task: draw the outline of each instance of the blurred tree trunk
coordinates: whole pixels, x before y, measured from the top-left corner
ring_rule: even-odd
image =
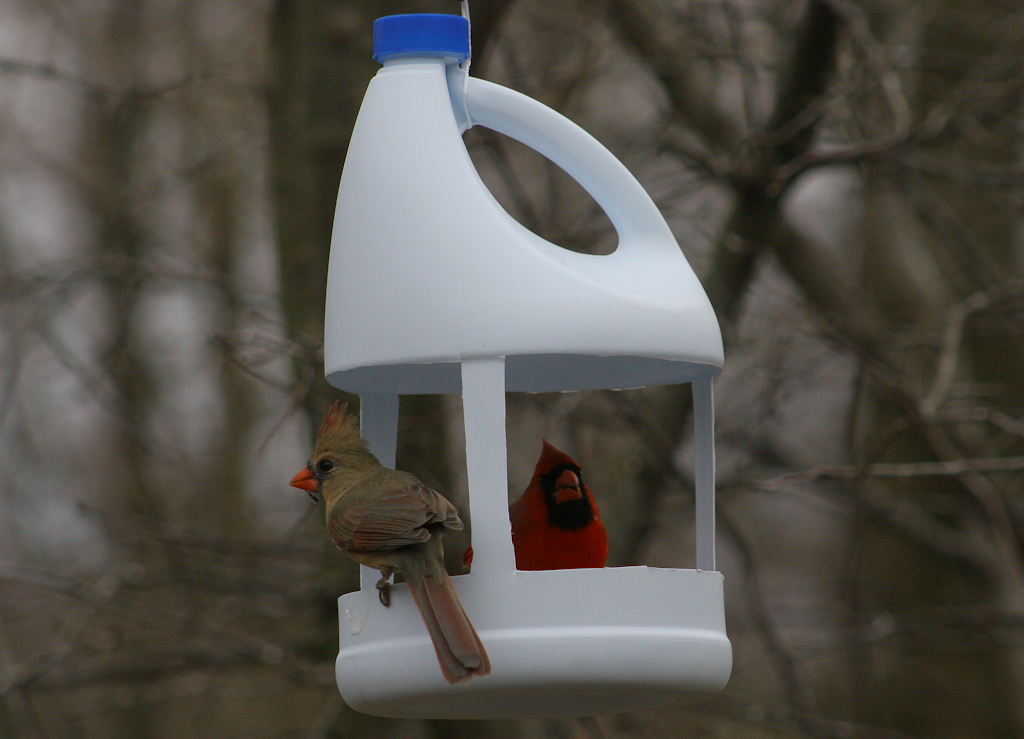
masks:
[[[289,335],[306,350],[296,373],[306,384],[304,395],[297,399],[315,416],[321,413],[330,394],[322,373],[322,354],[317,351],[322,341],[327,268],[337,188],[351,131],[365,88],[378,66],[372,59],[372,39],[368,27],[376,3],[352,1],[343,5],[323,0],[281,0],[274,4],[271,18],[268,111],[270,126],[270,164],[273,201],[279,246],[280,297]]]
[[[122,91],[109,91],[89,106],[82,158],[94,173],[92,181],[85,184],[85,196],[97,220],[97,258],[101,277],[113,304],[112,343],[107,353],[108,368],[115,388],[113,415],[124,461],[123,478],[115,488],[125,491],[124,507],[129,512],[158,520],[164,516],[164,508],[147,475],[147,460],[151,455],[145,428],[153,409],[153,373],[141,355],[137,330],[137,307],[146,282],[141,264],[144,258],[144,227],[135,208],[134,194],[138,184],[136,149],[147,115],[134,40],[138,33],[139,11],[137,7],[114,17],[96,46],[117,50],[114,55],[129,83]]]
[[[167,507],[153,479],[153,460],[159,457],[149,430],[157,405],[155,372],[147,360],[142,343],[139,312],[146,289],[146,228],[137,197],[144,174],[137,155],[150,113],[143,72],[146,57],[138,45],[141,24],[142,4],[107,15],[107,22],[88,42],[97,52],[86,57],[97,63],[100,79],[111,71],[104,68],[108,63],[125,83],[121,87],[109,89],[92,98],[85,112],[82,160],[85,164],[84,194],[97,224],[96,237],[98,273],[111,302],[111,343],[105,357],[112,388],[111,418],[119,448],[113,454],[121,466],[111,477],[109,509],[136,516],[152,525],[167,521]],[[144,738],[157,735],[153,716],[138,704],[110,715],[107,725],[116,733]],[[145,537],[126,543],[121,556],[138,560],[145,568],[162,569],[174,555],[158,540]]]

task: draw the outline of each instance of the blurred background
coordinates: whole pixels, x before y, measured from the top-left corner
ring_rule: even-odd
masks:
[[[323,383],[321,351],[325,278],[334,202],[351,125],[371,75],[372,19],[393,12],[460,12],[452,0],[8,0],[0,5],[0,738],[112,737],[650,739],[685,737],[1024,737],[1024,252],[1022,248],[1024,7],[1007,0],[472,0],[474,74],[534,96],[586,127],[628,165],[659,204],[715,305],[726,340],[726,368],[718,380],[719,556],[735,658],[731,683],[720,696],[690,706],[577,721],[416,722],[375,719],[348,710],[334,687],[338,595],[356,587],[356,566],[329,543],[320,509],[286,483],[305,462],[319,418],[339,393]],[[508,396],[510,494],[524,490],[545,437],[579,460],[611,534],[610,565],[693,566],[690,390],[666,386],[623,392]],[[524,226],[570,249],[608,253],[616,236],[595,203],[555,166],[499,135],[472,129],[465,140],[489,187]],[[466,494],[460,400],[455,396],[402,398],[399,464],[463,505]]]

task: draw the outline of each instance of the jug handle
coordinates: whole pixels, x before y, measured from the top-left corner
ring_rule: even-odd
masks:
[[[619,242],[616,253],[644,252],[648,255],[681,254],[680,249],[664,218],[644,188],[621,162],[603,145],[578,125],[546,105],[513,90],[481,79],[470,77],[466,86],[464,104],[472,125],[480,125],[508,136],[528,146],[558,165],[581,185],[605,211],[617,231]]]

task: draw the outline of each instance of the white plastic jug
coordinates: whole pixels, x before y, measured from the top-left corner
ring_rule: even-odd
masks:
[[[339,598],[341,647],[337,662],[337,682],[346,701],[359,711],[395,717],[466,718],[587,715],[637,709],[706,695],[724,687],[731,670],[731,646],[725,633],[722,576],[714,570],[714,465],[711,379],[723,365],[722,337],[709,301],[655,204],[623,165],[587,132],[546,106],[504,87],[469,77],[459,64],[469,56],[468,23],[457,15],[415,15],[383,17],[375,23],[375,58],[384,65],[370,83],[355,125],[340,185],[329,266],[325,328],[325,370],[331,385],[362,395],[362,432],[383,464],[394,465],[399,394],[463,393],[474,554],[473,572],[452,579],[491,657],[492,674],[455,687],[444,682],[419,615],[404,585],[393,588],[391,608],[379,605],[373,571],[364,571],[362,590]],[[538,572],[516,572],[507,509],[504,393],[634,387],[693,382],[696,428],[697,570],[670,570],[636,567]],[[460,136],[471,125],[483,125],[523,142],[548,157],[576,179],[607,213],[620,239],[615,252],[600,256],[573,253],[532,234],[504,211],[481,180]]]
[[[325,364],[330,383],[355,392],[456,393],[460,390],[458,362],[467,357],[506,356],[508,390],[543,391],[613,388],[682,382],[723,365],[722,337],[712,307],[659,210],[640,184],[606,148],[573,122],[540,103],[504,87],[464,75],[457,50],[440,50],[429,55],[377,50],[384,65],[370,83],[356,121],[340,185],[332,243],[326,307]],[[608,215],[618,234],[619,245],[611,255],[582,255],[550,243],[524,228],[499,205],[476,172],[460,134],[471,125],[482,125],[525,143],[558,164],[587,190]],[[458,23],[460,16],[428,16]]]

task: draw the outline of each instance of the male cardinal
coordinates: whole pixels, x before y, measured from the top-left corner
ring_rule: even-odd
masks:
[[[345,406],[335,402],[325,418],[306,468],[296,474],[289,484],[308,492],[313,501],[325,500],[327,528],[337,546],[360,563],[380,570],[382,576],[377,585],[382,605],[390,606],[388,578],[396,571],[404,576],[434,644],[444,677],[450,683],[466,683],[471,677],[490,674],[489,658],[460,601],[445,568],[441,539],[446,529],[459,530],[464,526],[453,504],[410,474],[386,468],[369,452]]]
[[[595,502],[588,488],[582,481],[580,466],[571,458],[545,440],[532,480],[520,498],[509,506],[517,570],[542,570],[604,567],[608,551],[608,539]],[[467,567],[472,563],[473,552],[470,546],[461,558]]]

